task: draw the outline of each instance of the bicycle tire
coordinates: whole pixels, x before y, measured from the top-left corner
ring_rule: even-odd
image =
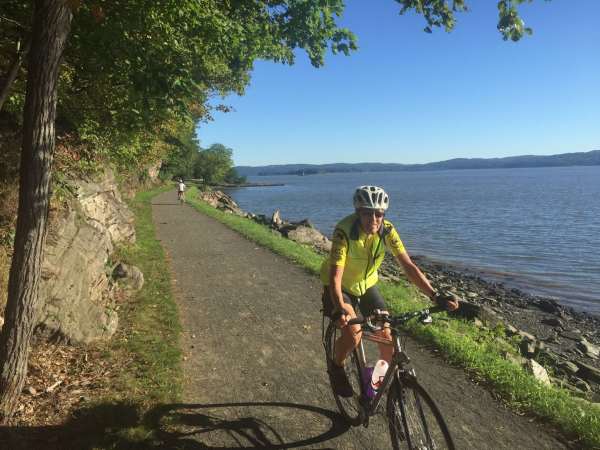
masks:
[[[342,397],[336,394],[330,379],[333,396],[340,412],[349,424],[355,426],[362,423],[361,393],[358,357],[358,354],[355,349],[347,358],[345,367],[347,376],[353,389],[353,393],[352,397]],[[326,332],[325,339],[326,360],[328,369],[334,358],[334,345],[337,338],[341,333],[332,320],[329,325]]]
[[[449,430],[437,406],[427,392],[414,378],[403,377],[395,380],[388,394],[387,409],[387,416],[392,446],[394,450],[406,449],[411,450],[455,449]]]

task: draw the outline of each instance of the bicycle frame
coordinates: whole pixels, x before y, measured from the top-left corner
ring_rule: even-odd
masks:
[[[394,345],[394,350],[393,357],[380,388],[378,390],[376,396],[363,406],[367,417],[372,416],[377,412],[384,394],[385,394],[391,385],[393,379],[397,374],[409,361],[407,354],[403,352],[399,336],[396,331],[392,329],[392,339],[388,340],[368,331],[363,330],[361,341],[356,349],[358,356],[361,397],[366,400],[364,389],[363,370],[366,366],[366,358],[363,343],[364,339],[380,344],[387,345]]]

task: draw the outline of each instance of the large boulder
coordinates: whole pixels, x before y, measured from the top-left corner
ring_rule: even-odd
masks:
[[[130,265],[120,262],[115,267],[112,272],[112,278],[116,281],[118,280],[121,286],[126,290],[130,292],[135,292],[142,289],[144,282],[144,276],[141,270],[135,266]]]
[[[531,374],[540,382],[547,385],[552,385],[548,374],[544,367],[542,366],[533,359],[529,359],[526,364],[526,367]]]
[[[499,325],[504,325],[503,320],[497,313],[488,306],[484,305],[480,305],[469,301],[463,300],[459,309],[454,314],[471,320],[478,319],[482,321],[486,325],[491,328],[493,328]]]
[[[304,226],[300,226],[287,232],[287,238],[302,244],[310,245],[323,252],[329,252],[331,248],[331,241],[317,230],[313,228]]]
[[[221,191],[215,190],[213,191],[206,191],[198,193],[200,199],[204,201],[215,208],[227,212],[242,216],[245,216],[245,214],[233,199],[228,195]]]
[[[274,228],[280,228],[283,224],[284,223],[281,217],[280,210],[278,209],[274,211],[274,212],[271,219],[271,223]]]
[[[593,382],[600,385],[600,369],[590,365],[584,363],[580,361],[574,361],[576,365],[577,365],[579,369],[577,373],[580,377]]]
[[[593,359],[597,359],[600,355],[600,347],[597,346],[589,342],[583,337],[577,344],[577,348],[583,352],[583,354]]]

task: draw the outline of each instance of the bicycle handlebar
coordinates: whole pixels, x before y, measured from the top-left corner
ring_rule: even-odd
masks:
[[[376,321],[390,324],[393,327],[401,325],[410,320],[417,317],[425,318],[432,314],[447,311],[443,306],[433,306],[431,307],[416,311],[404,313],[396,316],[392,316],[388,314],[375,314]],[[355,318],[348,321],[347,325],[363,325],[365,322],[372,327],[368,318],[363,317],[363,319]]]

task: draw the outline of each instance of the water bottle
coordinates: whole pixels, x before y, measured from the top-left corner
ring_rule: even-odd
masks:
[[[371,378],[371,389],[374,391],[375,395],[382,384],[386,373],[388,369],[388,363],[384,360],[378,360],[374,366]]]
[[[363,392],[367,398],[371,399],[375,397],[375,391],[372,389],[371,384],[372,376],[374,368],[372,367],[364,367],[363,370]]]

